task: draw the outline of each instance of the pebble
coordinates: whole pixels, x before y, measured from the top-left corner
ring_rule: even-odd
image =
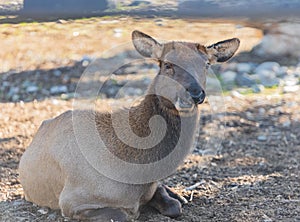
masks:
[[[266,111],[264,108],[260,107],[258,110],[259,115],[263,115],[261,116],[265,115]]]
[[[39,90],[38,86],[34,85],[30,86],[29,85],[26,89],[26,92],[29,93],[34,93],[38,91]]]
[[[55,22],[58,24],[66,24],[68,22],[66,20],[60,19]]]
[[[283,92],[286,93],[292,92],[296,92],[300,90],[300,86],[299,85],[296,85],[292,86],[284,86],[283,88]]]
[[[263,63],[262,63],[256,67],[254,72],[257,73],[259,73],[264,70],[267,70],[275,72],[275,73],[279,71],[280,67],[280,66],[281,65],[276,62],[265,62]]]
[[[10,82],[6,81],[3,81],[2,84],[3,87],[9,87],[10,86]]]
[[[286,75],[283,79],[284,85],[289,86],[294,86],[298,84],[299,83],[299,79],[293,75]]]
[[[80,33],[76,31],[72,33],[74,37],[76,37],[80,35]]]
[[[286,66],[282,66],[277,70],[276,75],[278,77],[282,77],[286,75],[288,71],[288,68]]]
[[[45,208],[40,208],[42,209],[37,210],[37,212],[44,215],[48,213],[49,211],[49,210]]]
[[[10,97],[11,97],[19,92],[19,88],[17,87],[12,86],[9,90],[8,94],[6,94]]]
[[[61,85],[56,85],[58,86],[53,86],[50,88],[50,92],[51,94],[55,94],[66,93],[68,91],[67,86]]]
[[[61,76],[62,72],[59,70],[57,69],[53,71],[53,74],[57,77]]]
[[[237,75],[237,73],[232,71],[227,71],[223,73],[222,73],[220,77],[222,81],[223,85],[226,89],[232,89],[235,83],[235,79]]]
[[[254,84],[256,85],[252,85],[251,88],[253,93],[259,93],[263,91],[264,91],[265,87],[263,85],[259,84]]]
[[[253,120],[254,118],[253,114],[251,112],[247,111],[246,114],[246,118],[249,120]]]
[[[20,97],[18,94],[14,94],[11,98],[12,101],[15,102],[19,101]]]
[[[31,86],[35,84],[27,80],[25,80],[22,84],[23,89],[24,88],[28,88],[26,87]]]
[[[13,200],[12,204],[14,207],[18,207],[19,206],[24,205],[24,201],[22,199],[18,199],[14,201]]]
[[[114,31],[114,37],[117,37],[118,38],[122,36],[123,32],[123,30],[119,28],[115,28],[113,31]]]
[[[255,84],[257,83],[251,78],[251,76],[246,73],[242,73],[244,74],[239,74],[237,75],[235,80],[237,85],[239,86],[243,86],[250,87]]]
[[[60,98],[61,96],[61,99],[66,100],[70,99],[75,97],[75,93],[65,93],[61,94]]]
[[[279,80],[276,76],[275,72],[270,70],[262,70],[256,74],[260,75],[259,76],[261,84],[265,86],[266,87],[271,87],[279,85]]]
[[[236,67],[237,71],[237,72],[244,73],[250,73],[252,70],[252,65],[249,63],[238,63]]]
[[[56,213],[52,213],[48,215],[47,220],[50,221],[56,221],[57,219],[57,214]]]
[[[292,121],[288,120],[282,123],[282,125],[283,127],[288,128],[291,126],[291,122]]]
[[[106,93],[108,97],[114,97],[116,94],[118,90],[118,88],[116,87],[110,87],[106,90],[105,94]]]
[[[119,20],[104,20],[99,22],[101,23],[99,24],[114,24],[119,23]]]
[[[244,99],[245,97],[245,96],[238,92],[239,91],[233,90],[231,93],[232,96],[240,99]]]
[[[70,79],[70,76],[68,75],[64,75],[62,78],[62,83],[65,84],[69,83]]]
[[[258,141],[266,141],[267,139],[268,138],[264,135],[259,135],[257,138]]]

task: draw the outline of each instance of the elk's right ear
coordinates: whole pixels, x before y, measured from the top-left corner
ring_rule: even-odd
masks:
[[[158,59],[160,58],[162,54],[163,46],[150,36],[146,34],[136,30],[132,32],[132,38],[133,44],[138,52],[143,56],[145,57]]]

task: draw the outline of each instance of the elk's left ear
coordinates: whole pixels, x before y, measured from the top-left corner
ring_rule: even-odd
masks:
[[[158,59],[160,58],[162,53],[163,47],[162,45],[150,36],[146,34],[136,30],[132,32],[132,40],[134,45],[136,49],[142,56],[151,58]]]
[[[206,51],[208,55],[210,63],[212,64],[218,62],[224,62],[230,59],[234,54],[237,50],[240,44],[240,40],[237,38],[232,38],[234,39],[223,40],[225,41],[218,42],[210,46],[206,47]]]

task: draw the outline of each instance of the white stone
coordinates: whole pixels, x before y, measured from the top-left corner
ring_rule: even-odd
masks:
[[[62,85],[58,85],[56,86],[52,86],[50,89],[50,93],[53,94],[66,93],[68,91],[67,86]]]
[[[39,88],[37,86],[33,85],[32,86],[28,86],[26,89],[26,92],[29,93],[33,93],[37,92]]]
[[[299,85],[296,85],[292,86],[284,86],[283,88],[283,92],[287,93],[290,92],[296,92],[300,90],[300,86]]]
[[[57,69],[53,71],[53,74],[58,77],[61,76],[62,72],[59,70]]]
[[[259,79],[262,85],[264,85],[266,87],[271,87],[277,85],[279,85],[280,81],[279,80],[276,76],[275,72],[271,70],[267,70],[267,69],[265,70],[261,70],[258,74],[260,79]]]
[[[232,83],[234,82],[237,75],[237,73],[232,71],[227,71],[223,73],[222,73],[220,77],[221,77],[221,79],[225,84],[228,83]]]
[[[275,72],[275,73],[279,71],[280,67],[280,65],[276,62],[265,62],[263,63],[262,63],[258,66],[256,67],[254,72],[256,73],[260,73],[262,71],[266,70]]]
[[[252,65],[248,63],[239,63],[236,68],[238,72],[243,73],[250,73],[252,69]]]
[[[258,141],[266,141],[267,139],[268,138],[264,135],[259,135],[257,138]]]

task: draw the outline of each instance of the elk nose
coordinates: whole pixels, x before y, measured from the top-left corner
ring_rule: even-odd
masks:
[[[206,96],[205,92],[201,88],[198,84],[192,84],[187,91],[188,91],[195,104],[199,104],[203,103]]]
[[[190,92],[190,94],[195,104],[200,104],[204,102],[206,95],[204,91],[205,90],[201,90],[198,94],[194,95],[196,94],[191,94]]]

